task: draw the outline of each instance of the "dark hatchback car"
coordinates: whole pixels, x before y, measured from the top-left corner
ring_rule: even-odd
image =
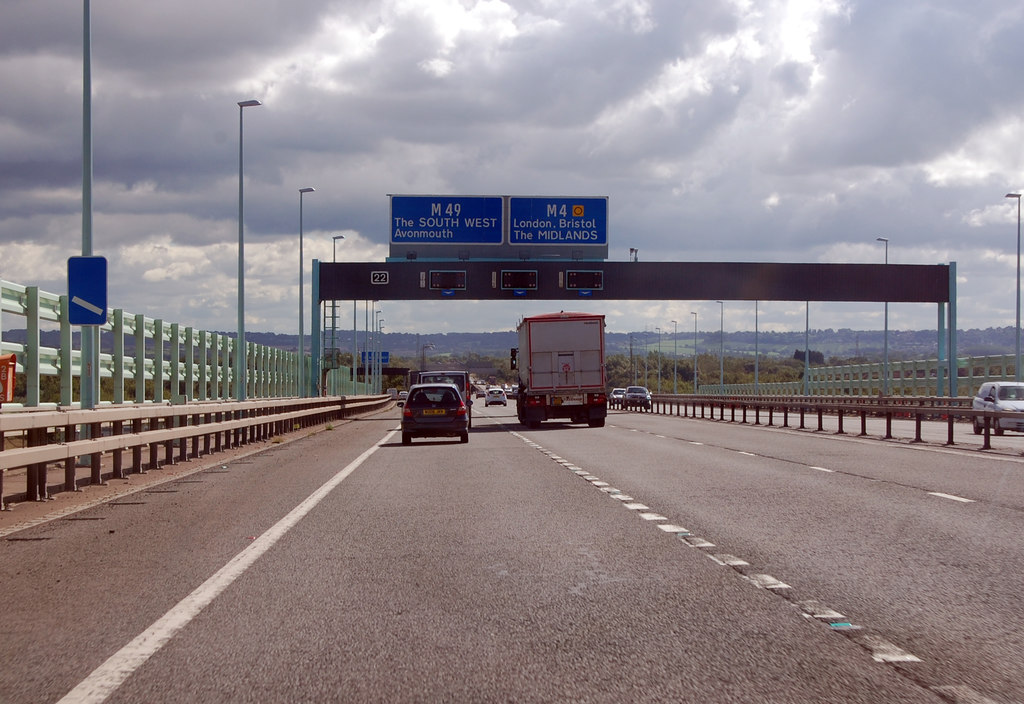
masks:
[[[468,409],[457,386],[453,384],[430,383],[413,385],[404,404],[401,427],[403,444],[409,445],[414,437],[458,437],[462,443],[468,443]]]

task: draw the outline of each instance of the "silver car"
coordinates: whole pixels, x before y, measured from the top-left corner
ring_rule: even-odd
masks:
[[[996,435],[1002,435],[1005,429],[1024,433],[1024,383],[1018,382],[987,382],[980,387],[972,402],[973,410],[1005,411],[1018,412],[1020,415],[992,419],[992,429]],[[972,422],[975,434],[982,433],[984,426],[984,417],[974,417]]]

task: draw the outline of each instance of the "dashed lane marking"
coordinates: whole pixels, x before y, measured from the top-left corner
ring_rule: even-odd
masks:
[[[928,492],[929,495],[964,503],[971,503],[975,502],[975,500],[949,494],[938,492]]]

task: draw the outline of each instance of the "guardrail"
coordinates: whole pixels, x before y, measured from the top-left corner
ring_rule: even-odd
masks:
[[[946,445],[955,445],[954,429],[958,420],[969,421],[972,434],[975,418],[983,418],[983,450],[991,449],[991,437],[996,419],[1009,417],[1020,418],[1020,413],[972,409],[971,397],[925,397],[905,398],[883,397],[874,398],[856,397],[731,397],[696,395],[652,395],[652,406],[649,412],[665,415],[716,420],[724,420],[728,410],[730,422],[748,423],[748,412],[754,425],[759,425],[764,413],[767,426],[772,426],[777,413],[782,415],[781,427],[789,427],[789,415],[799,416],[799,429],[806,429],[806,416],[817,417],[817,431],[824,430],[823,421],[825,414],[837,416],[838,421],[838,434],[845,434],[844,419],[848,416],[858,417],[860,421],[859,435],[867,435],[866,424],[868,416],[884,417],[886,421],[885,439],[892,439],[892,422],[894,418],[906,418],[915,420],[915,435],[912,442],[923,442],[921,434],[923,420],[940,420],[946,423],[947,429]],[[644,413],[643,408],[628,409]]]
[[[389,395],[362,397],[340,397],[230,402],[119,406],[88,410],[30,411],[0,414],[0,509],[6,507],[3,477],[9,469],[27,468],[25,500],[45,500],[52,490],[74,491],[78,488],[77,467],[81,460],[90,466],[89,483],[98,484],[104,482],[103,455],[109,456],[108,477],[123,478],[126,472],[134,473],[271,438],[294,428],[316,425],[361,413],[382,410],[394,403]],[[64,484],[51,487],[48,482],[48,471],[53,463],[64,466]]]
[[[103,391],[105,401],[115,404],[171,401],[172,403],[237,398],[234,376],[235,337],[114,309],[109,312],[107,324],[100,326],[101,346],[111,351],[99,354],[99,374],[113,387]],[[68,318],[68,297],[0,279],[0,354],[17,354],[17,373],[22,375],[23,403],[9,405],[37,408],[72,407],[75,403],[74,393],[82,365],[81,351],[74,348],[74,328]],[[247,341],[245,346],[246,398],[279,398],[298,396],[300,354]],[[370,394],[369,384],[351,382],[351,367],[341,367],[327,371],[326,388],[336,394]],[[56,377],[60,379],[59,402],[42,402],[41,378]],[[4,330],[12,328],[9,317],[24,318],[26,342],[4,339]],[[59,330],[59,347],[42,347],[40,337],[43,326]],[[126,398],[126,387],[134,384],[134,398]],[[306,354],[304,362],[307,370],[311,360]]]

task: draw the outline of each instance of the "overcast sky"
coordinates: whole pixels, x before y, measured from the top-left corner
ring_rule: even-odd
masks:
[[[1014,325],[1018,204],[1003,194],[1024,189],[1024,4],[1011,0],[242,0],[92,1],[94,253],[109,258],[109,307],[211,330],[236,329],[239,100],[259,99],[264,105],[245,109],[246,330],[297,333],[299,187],[316,188],[304,197],[305,309],[309,315],[310,259],[331,260],[337,234],[337,261],[384,261],[389,252],[388,194],[608,196],[609,259],[627,260],[631,246],[646,261],[883,262],[886,236],[890,264],[957,263],[960,329]],[[56,293],[66,293],[66,261],[82,249],[82,2],[78,0],[2,0],[0,15],[0,278]],[[434,304],[384,302],[386,332],[510,330],[521,315],[565,308],[606,312],[611,331],[691,329],[695,310],[701,330],[718,330],[720,310],[715,302],[477,303],[445,301]],[[811,305],[811,328],[882,329],[881,304]],[[761,303],[758,322],[761,330],[803,330],[804,304]],[[935,328],[935,305],[892,304],[892,329]],[[753,303],[725,302],[725,329],[754,329]],[[7,314],[3,328],[24,325]]]

